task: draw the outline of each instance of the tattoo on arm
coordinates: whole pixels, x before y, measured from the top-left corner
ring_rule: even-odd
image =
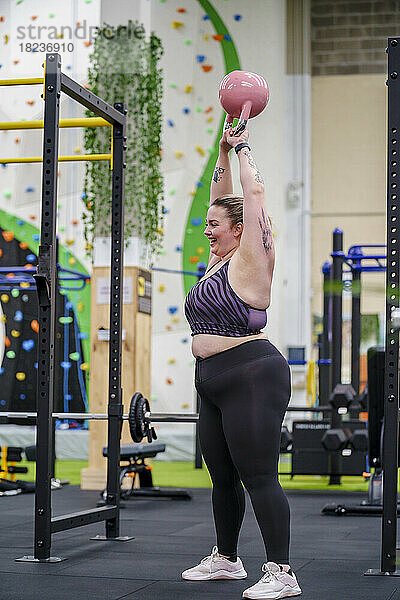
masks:
[[[246,156],[248,160],[249,166],[256,170],[255,177],[255,181],[260,184],[264,185],[264,180],[255,162],[253,157],[251,156],[250,152],[246,147],[243,151]]]
[[[221,181],[222,177],[221,178],[222,173],[224,173],[226,169],[225,169],[221,167],[217,166],[215,169],[213,176],[213,181],[217,183]]]
[[[264,248],[267,255],[269,254],[273,246],[272,230],[269,223],[269,219],[265,216],[264,210],[262,207],[262,219],[258,218],[259,224],[261,231],[262,239]]]

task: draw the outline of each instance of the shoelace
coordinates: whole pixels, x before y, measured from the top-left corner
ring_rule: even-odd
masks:
[[[217,546],[214,546],[212,550],[212,551],[211,555],[206,557],[201,560],[201,564],[207,563],[209,560],[209,571],[211,575],[212,569],[212,565],[213,561],[217,558],[218,553],[218,549]]]
[[[266,563],[262,565],[262,570],[265,574],[262,577],[260,581],[264,583],[265,582],[269,582],[274,578],[275,574],[271,572]]]

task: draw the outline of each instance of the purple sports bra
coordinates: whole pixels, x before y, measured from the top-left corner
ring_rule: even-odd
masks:
[[[233,337],[238,337],[259,334],[261,329],[265,327],[267,320],[267,310],[253,308],[239,298],[230,285],[228,279],[228,261],[210,277],[201,279],[190,289],[185,301],[185,314],[192,331],[192,336],[203,333]]]

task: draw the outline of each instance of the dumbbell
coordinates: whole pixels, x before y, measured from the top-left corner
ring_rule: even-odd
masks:
[[[328,429],[324,434],[321,440],[322,446],[328,451],[335,451],[342,450],[346,447],[349,442],[351,438],[351,432],[346,429]]]

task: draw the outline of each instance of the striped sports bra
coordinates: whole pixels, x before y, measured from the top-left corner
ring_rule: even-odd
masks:
[[[192,331],[192,336],[203,333],[233,337],[238,337],[259,334],[261,329],[265,327],[267,320],[267,310],[253,308],[239,298],[230,285],[228,279],[228,259],[223,266],[212,275],[199,281],[190,289],[185,301],[185,314]]]

